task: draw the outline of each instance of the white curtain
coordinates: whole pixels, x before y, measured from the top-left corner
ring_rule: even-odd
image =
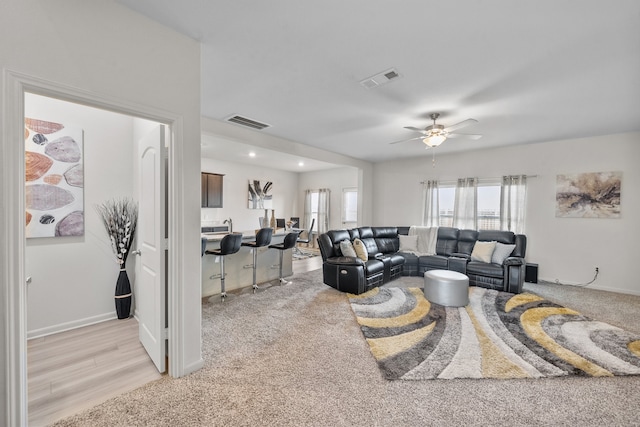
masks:
[[[430,180],[423,183],[423,204],[422,225],[428,227],[438,227],[440,222],[439,203],[439,190],[438,181],[434,180]]]
[[[330,189],[320,189],[318,192],[318,204],[317,233],[320,234],[327,232],[329,230],[330,194]]]
[[[477,211],[477,178],[463,178],[458,179],[455,194],[453,218],[453,227],[461,229],[471,229],[478,230]]]
[[[525,222],[526,200],[526,175],[502,176],[502,181],[500,207],[500,215],[501,229],[513,232],[517,234],[524,234]]]
[[[297,226],[300,228],[307,229],[311,225],[312,217],[312,196],[313,190],[305,190],[304,207],[304,215],[302,219],[302,223]]]

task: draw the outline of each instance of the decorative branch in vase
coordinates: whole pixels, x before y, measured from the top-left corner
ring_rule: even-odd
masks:
[[[110,243],[120,268],[115,293],[115,303],[118,319],[125,319],[130,316],[131,302],[131,288],[128,276],[126,270],[126,263],[133,241],[135,234],[138,216],[138,208],[136,203],[132,200],[127,198],[121,199],[112,199],[96,206],[96,210],[101,218],[110,239]]]

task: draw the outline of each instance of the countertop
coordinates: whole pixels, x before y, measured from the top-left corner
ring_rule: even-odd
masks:
[[[205,238],[209,241],[221,241],[223,237],[230,233],[226,232],[210,232],[208,233],[201,233],[201,237]],[[244,231],[237,231],[233,233],[242,233],[243,239],[249,241],[255,239],[256,234],[257,230],[248,230]],[[280,228],[275,231],[272,236],[284,236],[289,232],[284,229]]]

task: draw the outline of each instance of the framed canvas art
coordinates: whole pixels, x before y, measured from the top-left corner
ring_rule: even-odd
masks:
[[[273,185],[272,181],[249,180],[248,185],[248,209],[271,209],[273,204],[272,197]]]
[[[26,238],[47,237],[78,236],[84,235],[84,183],[83,160],[83,133],[82,129],[68,128],[63,124],[30,118],[25,118],[25,170]]]
[[[597,172],[595,173],[588,173],[557,175],[556,188],[556,217],[583,218],[620,218],[622,172]]]

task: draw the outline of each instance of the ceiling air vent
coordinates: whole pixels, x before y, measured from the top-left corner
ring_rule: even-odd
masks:
[[[244,126],[259,130],[269,127],[270,125],[266,124],[244,117],[238,115],[234,115],[226,119],[227,121],[238,124]]]
[[[399,73],[394,69],[390,69],[363,80],[359,82],[363,86],[368,89],[370,89],[387,83],[394,79],[401,77]]]
[[[389,80],[393,79],[394,78],[399,77],[399,74],[394,70],[390,70],[390,71],[385,73],[384,76]]]

